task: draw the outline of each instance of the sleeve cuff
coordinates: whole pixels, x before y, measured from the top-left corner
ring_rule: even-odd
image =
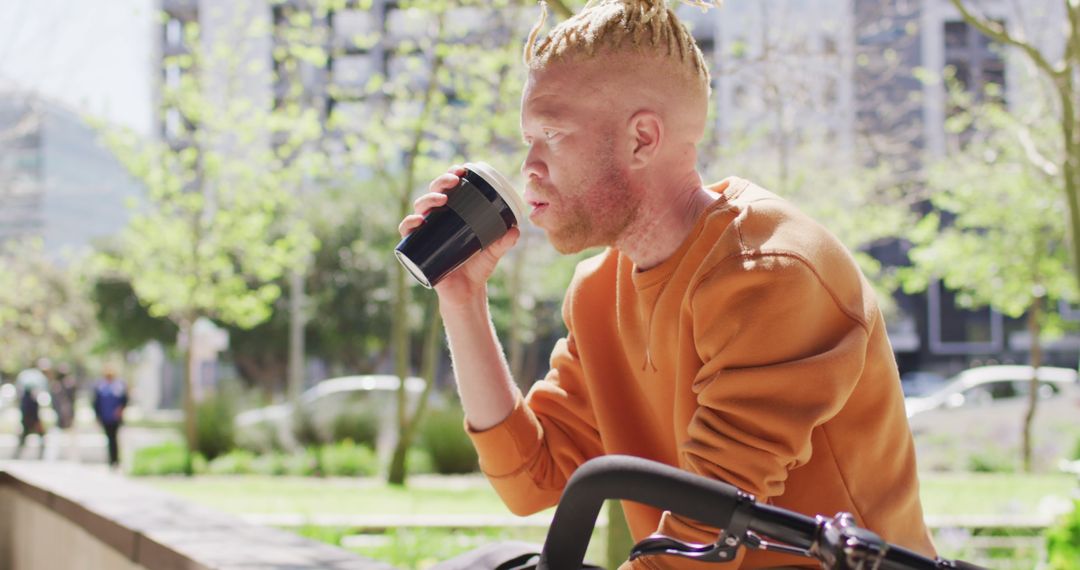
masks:
[[[540,449],[543,431],[538,419],[519,397],[509,416],[499,424],[483,431],[476,431],[465,420],[465,431],[471,439],[478,453],[481,470],[489,477],[497,478],[513,476],[525,468]]]

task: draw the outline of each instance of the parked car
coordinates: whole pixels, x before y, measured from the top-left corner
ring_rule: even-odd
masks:
[[[993,365],[968,369],[955,376],[939,388],[923,395],[904,398],[908,418],[930,410],[966,407],[981,407],[1017,403],[1025,407],[1033,370],[1030,366],[1018,365]],[[1054,367],[1039,367],[1038,372],[1039,383],[1038,392],[1040,399],[1054,398],[1073,391],[1077,384],[1077,370]]]
[[[379,423],[377,447],[384,452],[396,442],[396,399],[400,381],[396,375],[355,375],[324,380],[303,392],[299,398],[299,405],[303,413],[324,433],[328,432],[336,418],[348,413],[370,413],[375,415]],[[297,445],[294,430],[299,419],[293,402],[287,402],[241,412],[235,417],[235,426],[243,439],[261,436],[275,437],[279,444],[289,447]],[[422,378],[408,377],[404,383],[410,406],[414,406],[427,384]]]
[[[910,371],[901,375],[901,385],[905,398],[911,397],[924,396],[938,389],[947,383],[948,379],[943,375],[935,372],[921,371]]]
[[[909,423],[914,436],[921,469],[975,469],[1018,468],[1032,370],[1030,366],[996,365],[972,368],[961,372],[940,388],[924,396],[905,398]],[[1073,450],[1080,435],[1080,387],[1075,369],[1040,367],[1037,392],[1039,399],[1032,428],[1035,464],[1049,468]]]

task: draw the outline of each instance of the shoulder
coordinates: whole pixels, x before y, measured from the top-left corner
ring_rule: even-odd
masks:
[[[719,220],[712,232],[716,237],[715,245],[699,266],[692,291],[712,289],[700,285],[711,282],[722,282],[721,288],[754,283],[764,286],[786,288],[796,296],[801,289],[823,287],[844,311],[865,323],[877,309],[872,290],[851,254],[832,232],[802,212],[790,202],[752,183],[729,184],[738,191],[723,193],[728,202],[715,210],[714,216],[723,212],[725,219]]]

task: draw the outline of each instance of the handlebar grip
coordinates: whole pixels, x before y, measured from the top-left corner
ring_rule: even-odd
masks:
[[[590,460],[577,469],[568,482],[557,506],[537,570],[580,568],[599,512],[606,499],[628,500],[675,512],[711,526],[724,527],[730,523],[735,506],[739,500],[739,492],[734,486],[695,475],[667,465],[632,456],[610,455]]]

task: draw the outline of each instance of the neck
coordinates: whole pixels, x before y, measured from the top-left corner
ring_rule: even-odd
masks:
[[[613,245],[631,260],[639,272],[651,269],[671,257],[682,244],[693,229],[705,209],[716,199],[716,195],[703,188],[700,175],[692,170],[685,175],[667,184],[657,184],[655,180],[645,189],[639,215]]]

